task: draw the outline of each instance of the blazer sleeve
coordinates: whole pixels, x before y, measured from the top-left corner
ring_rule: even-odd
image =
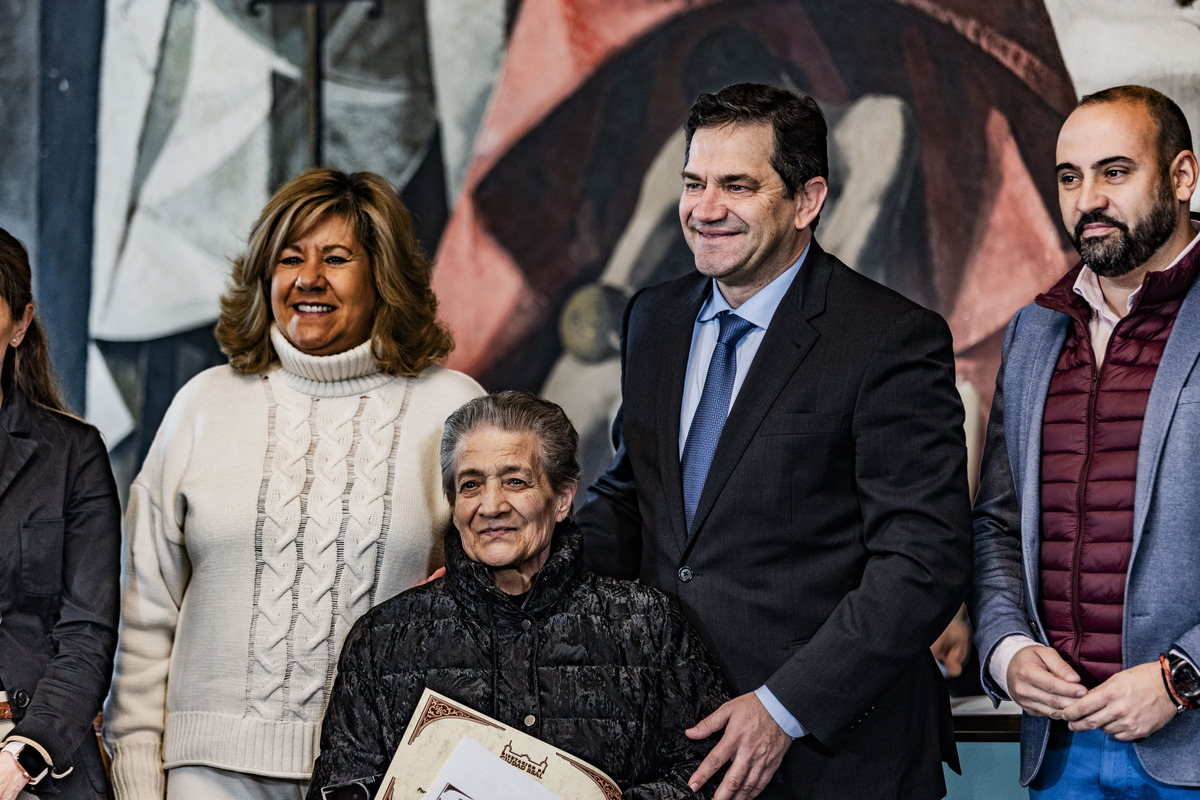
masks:
[[[624,443],[622,403],[613,423],[612,441],[616,451],[612,464],[588,490],[586,504],[576,513],[576,521],[583,533],[585,569],[601,575],[631,580],[639,578],[642,543],[642,523],[634,471]],[[627,305],[623,317],[621,342],[622,398],[628,398],[625,376],[626,349],[633,310],[642,292],[637,292]]]
[[[965,600],[971,572],[970,515],[962,405],[956,386],[950,331],[940,316],[920,307],[903,313],[875,340],[866,362],[851,418],[855,487],[860,511],[864,561],[859,583],[841,599],[810,641],[769,677],[766,685],[804,727],[826,746],[837,749],[855,724],[905,674],[919,667],[922,658],[933,671],[929,647]]]
[[[65,467],[70,475],[64,509],[61,572],[62,580],[58,600],[58,617],[51,632],[56,652],[38,681],[27,710],[9,736],[40,746],[50,756],[53,776],[63,776],[72,769],[71,757],[87,736],[94,736],[92,724],[109,685],[117,628],[120,543],[120,506],[105,447],[99,433],[88,425],[80,438],[68,443],[70,451]]]
[[[1013,635],[1022,635],[1041,640],[1025,607],[1020,519],[1021,513],[1006,436],[1006,415],[1004,386],[1009,354],[1015,338],[1020,316],[1019,311],[1010,323],[1003,343],[1002,358],[989,419],[982,461],[980,484],[975,503],[973,524],[975,577],[968,604],[981,664],[982,685],[994,702],[1008,697],[992,678],[988,666],[995,648],[1003,639]]]

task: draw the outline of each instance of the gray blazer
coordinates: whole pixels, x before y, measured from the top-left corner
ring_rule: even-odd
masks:
[[[1194,283],[1181,307],[1152,386],[1140,440],[1136,484],[1132,558],[1126,580],[1123,629],[1123,663],[1126,668],[1152,661],[1176,644],[1193,657],[1200,657],[1200,477],[1200,374],[1195,370],[1200,352],[1200,289]],[[1008,327],[987,434],[982,477],[974,514],[975,580],[970,603],[976,643],[982,657],[984,688],[995,700],[1003,696],[986,667],[996,645],[1008,635],[1023,634],[1047,644],[1039,609],[1040,471],[1042,420],[1049,383],[1071,322],[1064,314],[1031,304],[1018,312]],[[1167,783],[1200,787],[1200,712],[1187,712],[1135,746],[1141,763],[1153,777]],[[1049,735],[1049,718],[1022,716],[1021,783],[1027,786],[1041,767]]]

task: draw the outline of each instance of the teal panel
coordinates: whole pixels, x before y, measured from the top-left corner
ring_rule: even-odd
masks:
[[[1018,779],[1019,771],[1019,744],[1014,742],[959,742],[958,750],[963,772],[961,777],[946,768],[947,800],[1026,800],[1029,792],[1020,786]]]

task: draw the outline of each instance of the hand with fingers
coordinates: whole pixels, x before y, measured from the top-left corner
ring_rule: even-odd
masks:
[[[0,755],[0,800],[14,800],[27,785],[29,778],[22,770],[11,753],[6,752]]]
[[[724,729],[724,734],[688,781],[693,793],[702,786],[725,764],[730,764],[713,800],[751,800],[763,791],[778,768],[793,739],[779,727],[753,692],[729,700],[685,733],[691,739],[704,739]]]
[[[1091,690],[1085,696],[1063,709],[1062,718],[1067,720],[1071,729],[1077,731],[1099,728],[1120,741],[1135,741],[1146,737],[1160,729],[1176,715],[1176,706],[1167,693],[1160,664],[1156,661],[1139,665],[1119,672]]]
[[[935,658],[942,666],[947,676],[953,678],[961,675],[965,664],[970,655],[971,639],[971,628],[966,620],[965,607],[948,625],[931,647],[931,651]]]
[[[1087,690],[1082,686],[1080,677],[1053,648],[1035,644],[1021,649],[1013,657],[1007,669],[1007,686],[1009,695],[1025,712],[1035,716],[1043,716],[1059,719],[1063,718],[1063,709],[1086,694]]]

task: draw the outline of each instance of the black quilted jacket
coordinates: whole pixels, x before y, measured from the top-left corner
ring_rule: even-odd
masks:
[[[715,777],[695,796],[685,783],[714,742],[691,742],[682,732],[728,699],[723,679],[698,637],[690,630],[674,600],[653,589],[584,572],[581,567],[579,530],[570,521],[560,524],[553,535],[551,555],[521,605],[495,587],[487,569],[468,559],[453,528],[445,538],[447,577],[402,593],[372,610],[356,623],[344,645],[321,736],[321,753],[315,766],[308,800],[319,800],[321,788],[384,773],[426,686],[590,762],[618,781],[625,799],[710,797],[718,781]]]

